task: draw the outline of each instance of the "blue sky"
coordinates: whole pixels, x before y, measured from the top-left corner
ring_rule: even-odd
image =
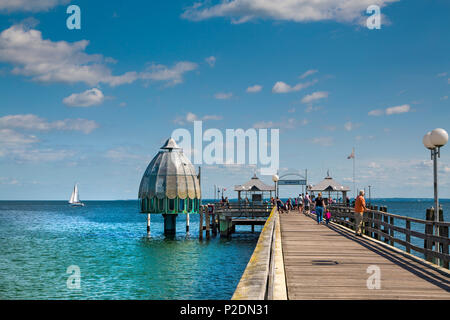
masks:
[[[348,0],[346,8],[334,0],[308,1],[289,0],[267,6],[261,0],[234,0],[229,4],[211,0],[197,7],[194,1],[66,1],[53,0],[35,1],[0,1],[0,199],[67,199],[75,182],[80,183],[81,199],[135,199],[146,166],[172,131],[181,127],[192,130],[192,118],[205,119],[204,128],[230,129],[259,127],[280,128],[280,167],[284,170],[308,170],[310,184],[320,181],[328,171],[341,183],[352,186],[352,162],[346,158],[356,147],[357,185],[362,188],[372,184],[373,195],[380,197],[432,197],[432,168],[428,152],[421,143],[423,134],[439,126],[449,131],[450,41],[449,2],[442,0],[430,1]],[[233,197],[232,186],[245,182],[252,176],[255,168],[248,166],[203,166],[203,197],[212,197],[215,184],[227,188],[227,195]],[[450,146],[442,148],[440,163],[440,196],[450,199]],[[381,30],[370,30],[365,27],[366,9],[371,4],[380,4],[383,17]],[[81,7],[81,30],[68,30],[66,9],[71,3]],[[298,191],[291,186],[281,189],[281,196],[292,195]],[[271,177],[262,177],[269,184]]]

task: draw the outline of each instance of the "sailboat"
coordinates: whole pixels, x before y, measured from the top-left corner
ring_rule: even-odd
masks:
[[[70,205],[74,207],[82,207],[85,205],[80,201],[79,197],[78,186],[78,184],[75,184],[74,189],[71,195],[69,202]]]

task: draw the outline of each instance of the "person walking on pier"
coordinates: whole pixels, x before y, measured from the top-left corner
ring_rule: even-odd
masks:
[[[304,212],[305,214],[309,214],[311,201],[309,195],[307,191],[304,199],[304,209],[305,207]]]
[[[302,213],[303,211],[303,194],[299,194],[298,201],[298,207],[299,213]]]
[[[281,200],[277,197],[275,201],[276,201],[277,209],[280,214],[284,211],[283,209],[284,205]]]
[[[326,224],[327,225],[329,224],[331,217],[331,213],[328,209],[325,214]]]
[[[319,193],[315,200],[315,210],[318,224],[322,223],[323,219],[323,213],[325,209],[326,211],[326,207],[324,199],[322,197],[322,193],[319,192]]]
[[[364,197],[365,193],[364,190],[361,190],[358,197],[356,198],[355,203],[354,211],[355,225],[355,231],[357,236],[361,236],[362,238],[362,228],[363,216],[365,209],[366,211],[366,206]]]

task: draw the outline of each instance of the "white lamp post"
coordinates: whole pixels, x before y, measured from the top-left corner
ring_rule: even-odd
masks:
[[[435,222],[439,222],[439,211],[440,211],[438,195],[438,191],[437,160],[440,156],[440,148],[444,146],[448,141],[448,133],[444,129],[438,128],[430,132],[429,132],[424,136],[423,141],[424,146],[431,151],[431,159],[433,160],[434,182],[434,199],[435,205],[434,214]],[[435,229],[435,235],[439,237],[439,228],[436,224]],[[436,245],[435,251],[439,253],[439,247],[440,246]]]
[[[275,184],[275,189],[276,197],[278,197],[278,186],[279,176],[275,174],[275,175],[272,176],[272,180]]]

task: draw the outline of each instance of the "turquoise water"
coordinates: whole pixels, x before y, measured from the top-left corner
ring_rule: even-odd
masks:
[[[185,216],[179,215],[177,221],[177,233],[175,239],[167,240],[163,235],[163,220],[161,215],[152,215],[151,238],[146,237],[146,215],[138,214],[138,201],[88,202],[84,208],[72,208],[64,202],[2,202],[0,204],[0,299],[230,299],[254,249],[259,233],[252,234],[247,227],[237,227],[237,232],[230,240],[217,238],[200,242],[198,238],[198,215],[191,215],[191,233],[187,236],[185,230]],[[81,289],[68,289],[66,283],[69,276],[66,272],[70,265],[79,266],[81,273]]]
[[[230,239],[213,238],[209,241],[198,241],[198,215],[191,215],[191,233],[187,236],[185,230],[185,216],[179,215],[177,220],[178,226],[176,237],[170,241],[163,236],[163,220],[161,215],[152,215],[152,231],[150,239],[146,233],[146,215],[138,214],[138,201],[87,202],[85,208],[72,208],[64,202],[12,202],[0,201],[0,299],[230,299],[256,245],[259,233],[252,234],[249,227],[237,227],[237,233]],[[378,199],[371,202],[378,205],[386,205],[390,213],[424,219],[426,208],[432,206],[432,200],[410,199]],[[69,276],[66,272],[70,265],[79,266],[81,273],[81,289],[68,289],[66,283]],[[445,220],[449,222],[450,200],[442,200]],[[423,232],[423,225],[412,224],[413,229]],[[423,247],[423,240],[412,238],[413,243]]]
[[[426,209],[434,206],[433,200],[429,199],[377,199],[372,201],[372,204],[380,206],[387,206],[387,212],[403,216],[426,220]],[[439,201],[441,206],[442,206],[443,210],[444,221],[448,222],[450,215],[450,199],[444,199]],[[424,233],[426,227],[422,224],[413,222],[411,225],[412,230]],[[424,240],[416,237],[411,237],[411,243],[422,248],[424,247]],[[394,225],[406,228],[406,223],[404,220],[396,219],[394,221]],[[406,240],[406,236],[402,233],[394,231],[394,236],[399,239]],[[425,256],[422,253],[411,251],[411,253],[422,258]],[[395,243],[395,246],[405,251],[405,247],[399,244]]]

